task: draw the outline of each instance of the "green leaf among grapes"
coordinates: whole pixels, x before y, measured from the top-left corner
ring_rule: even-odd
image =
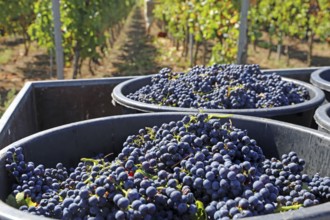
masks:
[[[37,205],[37,203],[33,202],[31,197],[27,197],[25,200],[27,206],[30,207],[36,207]]]
[[[280,205],[276,208],[275,213],[286,212],[292,210],[298,210],[301,206],[302,208],[302,204],[294,204],[296,205],[288,206],[284,206]]]
[[[15,198],[11,193],[7,198],[6,200],[6,204],[7,204],[15,208],[19,208],[20,205],[18,204]]]
[[[216,118],[221,119],[231,118],[233,115],[234,114],[208,114],[208,119]]]
[[[205,211],[204,205],[201,201],[197,200],[196,201],[195,203],[197,207],[197,212],[195,216],[194,220],[207,220],[207,215]]]
[[[29,207],[33,207],[37,206],[37,203],[33,202],[31,198],[32,197],[25,197],[25,196],[24,192],[19,192],[21,193],[17,193],[16,196],[15,196],[11,194],[7,197],[6,202],[9,205],[13,207],[18,208],[21,206],[25,205]]]
[[[25,199],[25,197],[24,192],[19,192],[21,193],[17,193],[15,197],[16,201],[19,206],[25,205],[26,204]]]

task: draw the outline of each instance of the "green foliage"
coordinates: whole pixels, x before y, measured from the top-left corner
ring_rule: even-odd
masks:
[[[0,26],[2,30],[6,34],[11,35],[15,34],[23,37],[25,45],[25,55],[28,55],[29,43],[28,27],[33,23],[35,16],[33,9],[33,5],[36,0],[0,0]]]
[[[7,63],[12,59],[13,55],[13,50],[7,49],[5,49],[1,51],[0,54],[0,64],[5,64]]]
[[[177,39],[182,40],[185,38],[186,34],[188,31],[188,26],[189,16],[191,12],[190,8],[189,3],[185,1],[175,0],[163,0],[161,1],[157,1],[160,3],[155,6],[154,12],[155,16],[155,17],[166,22],[167,26],[167,29],[171,35]]]
[[[11,194],[7,197],[6,202],[8,204],[13,207],[18,208],[21,206],[25,205],[29,207],[34,207],[38,204],[34,202],[33,202],[31,198],[32,197],[26,196],[25,197],[24,192],[19,192],[21,193],[17,193],[15,197]]]
[[[9,106],[15,97],[17,93],[16,89],[10,89],[7,93],[5,97],[2,99],[1,95],[0,98],[0,117],[2,116],[5,111]]]
[[[6,108],[8,108],[10,104],[13,100],[15,97],[17,93],[16,89],[10,89],[7,94],[6,101],[5,99],[4,106]]]
[[[28,27],[33,21],[34,19],[33,6],[33,2],[34,4],[35,0],[0,0],[0,6],[1,10],[0,17],[0,24],[7,34],[17,34],[21,35],[25,34]]]
[[[31,39],[35,40],[39,43],[38,44],[44,47],[53,49],[54,47],[53,32],[53,22],[51,4],[51,0],[39,0],[34,3],[34,13],[36,14],[36,18],[33,24],[31,24],[28,31],[29,31],[29,35],[31,36]]]
[[[18,202],[17,202],[15,197],[11,194],[6,198],[6,204],[7,204],[15,208],[19,208],[19,206]]]
[[[154,12],[157,18],[164,21],[167,31],[177,40],[183,41],[186,38],[188,33],[193,33],[196,42],[208,41],[213,43],[212,54],[210,64],[217,63],[230,63],[236,60],[237,48],[237,44],[239,33],[240,1],[219,0],[159,0]],[[330,36],[330,0],[296,0],[292,1],[284,0],[258,0],[250,4],[249,13],[248,34],[251,41],[253,42],[262,36],[263,31],[267,32],[281,44],[284,36],[301,39],[305,38],[310,31],[316,34],[323,40]]]
[[[316,35],[320,37],[320,39],[324,41],[327,37],[330,37],[330,1],[328,0],[318,0],[318,5],[317,3],[311,4],[309,9],[310,19],[308,20],[308,24],[311,29]]]
[[[206,214],[204,206],[202,202],[198,200],[196,200],[195,205],[196,203],[197,211],[196,215],[194,219],[195,220],[207,220],[208,218],[207,219],[207,214]]]
[[[134,4],[135,0],[87,0],[83,1],[79,0],[62,0],[60,3],[60,8],[62,28],[62,38],[65,57],[67,64],[71,61],[74,55],[78,59],[78,63],[80,63],[87,58],[97,59],[103,57],[100,48],[107,48],[107,41],[110,35],[109,29],[121,22],[126,18],[131,9]],[[37,0],[35,3],[35,7],[34,12],[36,16],[35,22],[30,26],[29,31],[32,39],[36,40],[40,45],[49,49],[54,49],[53,25],[53,21],[51,0]]]
[[[253,41],[261,37],[261,31],[267,31],[281,42],[283,35],[293,38],[304,39],[309,31],[314,33],[323,40],[330,34],[330,2],[327,0],[297,0],[293,1],[281,0],[260,0],[250,7],[249,16],[249,35],[251,40]]]
[[[175,0],[161,0],[155,9],[155,15],[157,18],[165,21],[167,27],[167,31],[175,38],[182,41],[186,37],[188,33],[192,33],[194,35],[195,41],[200,42],[206,40],[214,42],[212,50],[211,64],[219,62],[230,63],[235,60],[237,51],[237,43],[239,32],[239,6],[237,1],[224,0],[220,1],[216,0],[206,0],[202,1],[196,0],[185,1]]]

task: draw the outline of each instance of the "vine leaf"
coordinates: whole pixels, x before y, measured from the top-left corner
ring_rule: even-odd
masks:
[[[16,201],[19,206],[26,205],[24,192],[19,192],[21,193],[17,193],[15,197]]]
[[[208,114],[208,118],[210,119],[214,118],[225,119],[230,118],[234,115],[232,114]]]
[[[37,205],[37,203],[33,202],[31,197],[27,197],[25,200],[27,206],[30,207],[36,207]]]
[[[15,208],[19,208],[19,204],[18,204],[16,199],[15,198],[11,193],[7,198],[6,200],[6,204],[7,204]]]
[[[18,208],[21,206],[25,205],[29,207],[33,207],[37,206],[37,203],[33,202],[31,198],[32,197],[25,197],[25,196],[24,192],[19,192],[21,193],[17,193],[16,196],[15,196],[11,194],[7,197],[6,202],[9,205],[13,207]]]
[[[302,204],[295,204],[297,205],[288,206],[284,206],[280,205],[276,208],[275,213],[284,212],[286,212],[292,210],[298,210],[301,206],[302,208]]]
[[[195,216],[194,220],[207,220],[207,216],[205,210],[204,205],[201,201],[197,200],[196,201],[195,203],[197,207],[197,212]]]

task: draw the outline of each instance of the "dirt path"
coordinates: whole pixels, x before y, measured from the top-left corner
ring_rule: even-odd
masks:
[[[150,37],[145,34],[145,22],[143,8],[137,6],[132,12],[128,19],[126,24],[116,42],[114,48],[109,50],[109,56],[105,58],[103,62],[106,66],[105,68],[108,74],[102,76],[118,76],[141,75],[154,74],[158,72],[161,68],[166,67],[172,68],[175,71],[182,71],[187,69],[188,65],[184,57],[182,57],[182,52],[176,50],[176,47],[172,44],[168,38],[158,36],[158,33],[161,31],[159,26],[154,22],[151,27]]]
[[[115,44],[115,48],[111,50],[108,58],[106,59],[110,61],[112,67],[111,70],[113,76],[132,75],[143,75],[153,73],[155,73],[159,67],[156,61],[156,57],[158,56],[158,51],[156,47],[152,44],[152,38],[146,36],[145,31],[145,23],[144,18],[143,11],[140,7],[136,7],[129,18],[121,34]]]

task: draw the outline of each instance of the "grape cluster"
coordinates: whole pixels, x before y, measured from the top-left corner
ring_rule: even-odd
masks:
[[[319,204],[320,200],[319,201],[320,197],[317,199],[315,195],[306,189],[308,184],[312,184],[307,174],[302,174],[304,164],[305,164],[304,160],[300,159],[295,152],[289,152],[291,153],[282,155],[282,160],[277,160],[275,157],[270,160],[265,160],[263,164],[264,172],[268,175],[270,180],[278,187],[280,194],[277,199],[278,206],[289,206],[302,204],[305,207]]]
[[[310,182],[309,180],[308,186],[312,193],[316,195],[320,200],[321,202],[330,200],[330,178],[328,177],[322,177],[318,174],[315,174],[312,178]]]
[[[284,155],[279,159],[266,159],[261,147],[248,135],[247,131],[234,127],[230,121],[222,123],[217,115],[197,114],[183,117],[181,121],[173,121],[157,126],[140,129],[137,134],[129,136],[123,144],[122,150],[114,160],[109,161],[107,156],[99,155],[94,158],[82,158],[77,167],[68,169],[59,163],[53,168],[46,168],[42,165],[35,166],[33,162],[25,162],[22,147],[10,148],[6,154],[6,168],[16,180],[10,196],[16,198],[20,210],[39,215],[61,219],[191,219],[233,219],[268,214],[281,211],[292,210],[319,204],[330,200],[330,179],[317,174],[311,177],[303,173],[304,162],[294,151]]]
[[[298,86],[291,82],[283,81],[279,75],[273,74],[266,75],[261,73],[258,65],[221,65],[217,64],[209,67],[196,66],[186,73],[179,73],[173,72],[168,68],[164,68],[157,74],[152,77],[150,85],[147,85],[134,92],[127,95],[128,98],[141,102],[165,106],[189,108],[216,109],[243,109],[268,108],[291,105],[304,102],[309,98],[309,94],[306,88]]]

